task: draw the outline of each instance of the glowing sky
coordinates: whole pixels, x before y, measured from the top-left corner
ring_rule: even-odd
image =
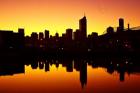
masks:
[[[5,29],[17,31],[18,27],[26,28],[25,29],[26,36],[27,35],[31,34],[31,32],[41,32],[45,30],[46,29],[50,30],[50,34],[55,35],[53,34],[57,32],[61,34],[65,32],[65,29],[69,28],[73,28],[74,30],[78,28],[78,24],[79,19],[83,17],[84,13],[86,14],[88,22],[88,34],[92,32],[97,32],[101,35],[105,30],[110,25],[114,27],[118,26],[118,18],[121,18],[120,17],[125,19],[126,25],[129,22],[131,26],[139,26],[140,24],[140,0],[0,0],[0,29]]]

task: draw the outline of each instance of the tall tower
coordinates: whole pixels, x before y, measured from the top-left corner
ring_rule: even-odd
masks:
[[[80,34],[81,38],[84,39],[87,37],[87,20],[85,15],[83,18],[79,20],[79,29],[81,33]]]
[[[72,36],[73,30],[71,29],[66,29],[66,36],[67,40],[72,40]]]
[[[20,43],[19,41],[20,47],[21,48],[23,48],[25,43],[24,39],[25,41],[24,34],[25,36],[24,29],[23,28],[19,28],[18,30],[19,38]]]
[[[124,20],[125,19],[121,18],[119,20],[119,28],[122,32],[124,29]]]
[[[49,31],[47,30],[45,30],[45,39],[48,40],[49,38]]]
[[[80,69],[80,80],[82,88],[84,88],[85,85],[86,87],[87,81],[87,64],[88,63],[84,62],[82,64],[81,62]]]

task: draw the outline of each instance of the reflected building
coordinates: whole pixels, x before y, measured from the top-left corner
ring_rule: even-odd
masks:
[[[74,61],[74,69],[76,69],[76,71],[80,71],[80,68],[79,61],[80,60],[76,59]]]
[[[49,66],[49,62],[47,60],[45,63],[45,72],[49,71],[50,67]]]
[[[73,61],[71,60],[67,60],[66,67],[67,72],[73,72]]]
[[[38,67],[38,62],[36,61],[32,62],[31,65],[32,69],[37,69]]]
[[[122,81],[122,83],[125,79],[125,72],[123,71],[121,72],[120,73],[120,81]]]
[[[0,76],[11,75],[23,73],[25,73],[25,69],[24,64],[10,63],[5,63],[7,62],[0,64]]]
[[[118,66],[118,71],[120,75],[120,80],[122,83],[125,79],[125,67],[124,66],[120,66],[119,68]]]
[[[39,62],[39,69],[44,69],[44,62]]]
[[[84,88],[85,85],[86,87],[87,81],[87,64],[88,63],[84,62],[80,64],[80,80],[82,88]]]

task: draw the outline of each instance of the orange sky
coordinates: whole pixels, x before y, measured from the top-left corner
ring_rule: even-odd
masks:
[[[65,29],[69,28],[73,28],[74,30],[78,28],[78,24],[79,19],[83,17],[84,13],[86,14],[88,22],[88,34],[92,32],[98,32],[99,34],[103,34],[103,33],[107,27],[111,25],[111,26],[115,27],[118,26],[118,18],[122,17],[123,18],[124,18],[127,26],[128,21],[129,22],[131,26],[139,26],[140,24],[140,11],[139,7],[140,3],[140,0],[0,0],[0,29],[5,29],[17,31],[18,27],[26,28],[25,29],[26,36],[27,35],[31,34],[33,32],[41,32],[45,30],[46,29],[50,30],[50,34],[55,35],[53,34],[57,32],[61,34],[65,32]]]

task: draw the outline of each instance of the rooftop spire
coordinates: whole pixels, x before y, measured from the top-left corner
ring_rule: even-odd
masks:
[[[84,11],[84,17],[82,18],[86,18],[86,15]]]

